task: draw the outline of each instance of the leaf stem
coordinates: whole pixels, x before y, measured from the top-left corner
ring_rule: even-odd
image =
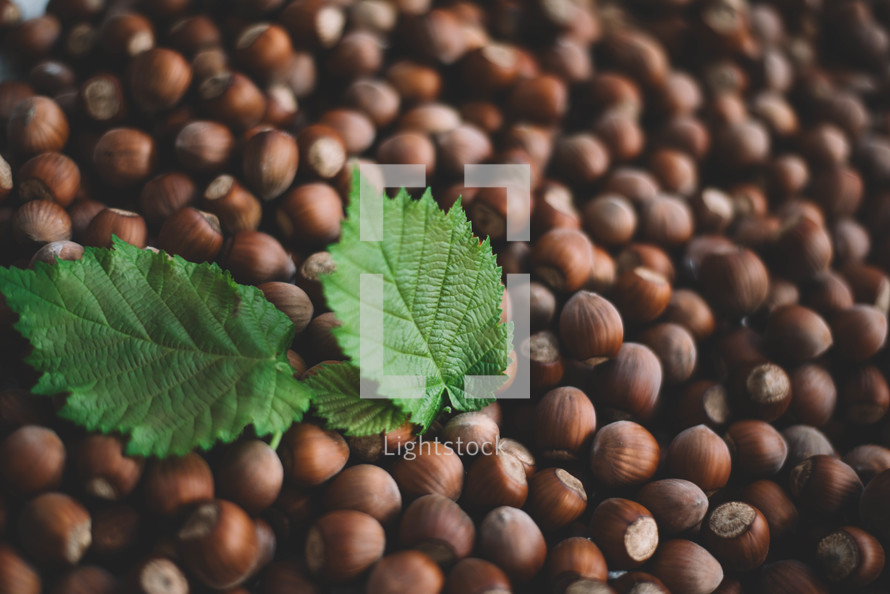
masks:
[[[282,432],[276,432],[272,437],[269,445],[273,450],[277,450],[280,444],[283,434]]]

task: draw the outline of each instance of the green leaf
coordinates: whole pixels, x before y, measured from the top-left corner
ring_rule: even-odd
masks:
[[[360,365],[361,378],[379,382],[380,390],[411,416],[411,420],[426,429],[446,403],[458,410],[476,410],[488,403],[498,385],[504,381],[512,326],[500,323],[501,273],[488,241],[475,237],[459,203],[444,214],[428,192],[415,201],[403,190],[393,199],[382,198],[382,220],[365,197],[365,209],[359,197],[359,182],[369,194],[375,192],[364,180],[354,183],[340,242],[330,247],[337,270],[321,278],[327,303],[343,324],[333,332],[345,354]],[[382,331],[366,332],[364,353],[361,344],[362,318],[382,315]],[[465,391],[464,381],[466,376],[495,376],[483,386],[474,388],[472,396]],[[374,278],[368,278],[362,292],[362,274],[381,275],[382,302],[368,288]],[[381,228],[368,236],[380,241],[361,241],[362,215],[366,230],[373,229],[375,220]],[[419,386],[404,376],[420,377]],[[372,363],[375,354],[382,362],[379,366]]]
[[[34,347],[26,361],[42,374],[33,392],[45,395],[69,393],[60,415],[93,431],[129,433],[128,454],[164,456],[184,454],[196,447],[209,448],[215,441],[232,441],[251,423],[259,436],[284,432],[309,406],[310,390],[294,378],[285,354],[295,333],[291,322],[253,287],[239,286],[216,265],[190,263],[181,258],[139,249],[115,238],[113,249],[87,248],[81,260],[37,265],[34,270],[0,269],[0,292],[20,318],[15,326]]]
[[[391,400],[360,398],[359,386],[360,382],[359,369],[348,362],[332,362],[315,367],[304,381],[314,392],[313,405],[319,415],[327,420],[328,429],[343,429],[347,435],[360,436],[388,432],[405,424],[409,416],[400,410]]]

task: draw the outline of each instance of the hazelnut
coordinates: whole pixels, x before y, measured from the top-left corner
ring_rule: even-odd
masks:
[[[83,246],[77,243],[69,241],[58,241],[49,243],[42,246],[32,257],[29,266],[33,268],[37,262],[43,262],[49,264],[54,264],[57,260],[72,261],[78,260],[83,256],[84,250]]]
[[[543,568],[547,551],[546,542],[538,527],[528,514],[521,510],[513,507],[503,506],[494,509],[485,516],[479,526],[479,546],[482,554],[502,569],[512,580],[521,583],[531,579]]]
[[[586,188],[603,176],[608,171],[609,157],[607,149],[601,141],[592,135],[588,134],[577,134],[558,139],[554,145],[553,158],[556,165],[556,173],[569,184],[581,188]]]
[[[280,202],[276,215],[276,221],[284,238],[300,244],[320,247],[336,241],[340,236],[343,207],[340,197],[331,186],[321,183],[311,183],[295,187],[286,193]]]
[[[214,589],[231,588],[238,585],[246,579],[254,566],[259,550],[257,532],[254,523],[243,509],[230,502],[218,499],[199,503],[185,521],[177,534],[177,549],[186,568],[204,584]]]
[[[165,48],[154,48],[140,54],[133,59],[128,67],[130,82],[130,88],[133,99],[142,110],[148,113],[153,113],[170,109],[178,103],[189,88],[192,78],[192,72],[189,64],[182,55],[175,51]]]
[[[100,435],[90,435],[80,442],[73,457],[75,472],[80,486],[88,495],[102,499],[111,500],[123,499],[133,491],[141,477],[144,463],[142,459],[124,456],[122,441],[116,437]]]
[[[223,71],[212,75],[200,81],[198,85],[198,95],[200,104],[209,116],[236,130],[246,130],[260,123],[266,111],[266,100],[264,95],[248,77],[238,72],[230,71]]]
[[[388,83],[374,79],[361,79],[355,81],[348,87],[343,96],[347,105],[367,115],[377,129],[384,128],[393,122],[399,114],[400,98],[396,90]]]
[[[638,157],[644,148],[646,139],[643,129],[632,115],[624,113],[619,110],[607,112],[597,119],[593,126],[592,130],[603,143],[607,146],[611,160],[615,162],[623,162],[630,161]]]
[[[651,479],[657,471],[660,459],[660,448],[654,436],[639,424],[629,421],[617,421],[604,426],[594,435],[590,458],[590,466],[595,478],[601,483],[609,487],[621,487],[642,484]]]
[[[786,461],[786,469],[790,469],[809,457],[817,455],[837,456],[834,448],[826,435],[816,428],[804,425],[793,425],[785,428],[781,432],[788,445],[788,455]]]
[[[638,493],[635,499],[642,505],[649,510],[657,523],[660,533],[668,535],[676,535],[692,529],[700,524],[708,509],[708,499],[704,492],[696,485],[689,481],[681,479],[663,479],[648,483]]]
[[[767,362],[752,362],[739,365],[733,372],[734,391],[739,407],[750,414],[766,421],[773,421],[777,419],[789,408],[791,401],[791,384],[790,379],[783,368],[773,363]]]
[[[262,283],[257,286],[263,293],[266,298],[281,311],[286,314],[294,325],[298,334],[307,327],[313,316],[314,309],[310,298],[301,288],[289,283],[272,281],[270,282]]]
[[[306,423],[297,423],[284,434],[278,451],[284,470],[284,477],[289,481],[308,486],[319,485],[336,475],[345,465],[349,456],[349,450],[345,441],[339,433],[324,430],[318,426]]]
[[[126,60],[152,48],[155,44],[154,29],[150,20],[138,13],[124,11],[109,16],[101,25],[98,32],[99,43],[106,52],[117,60]]]
[[[500,432],[497,422],[482,411],[457,414],[449,420],[442,429],[440,436],[445,442],[457,443],[460,447],[459,454],[472,456],[477,453],[490,454],[482,450],[497,442],[500,436]],[[470,448],[476,452],[469,452]]]
[[[147,228],[145,220],[136,212],[113,208],[106,208],[97,214],[91,221],[84,232],[83,241],[85,245],[103,247],[111,247],[113,236],[117,236],[121,240],[140,248],[145,247],[147,239]]]
[[[72,498],[62,493],[44,493],[27,502],[22,509],[18,518],[18,529],[20,542],[26,552],[48,566],[72,566],[77,564],[91,544],[91,522],[89,513],[84,507]]]
[[[0,477],[5,485],[15,494],[26,497],[58,488],[61,483],[66,459],[66,449],[61,439],[50,429],[36,425],[24,425],[6,436],[0,444]]]
[[[295,139],[287,133],[275,129],[265,130],[251,136],[247,141],[243,151],[242,165],[246,182],[263,200],[271,200],[281,195],[291,184],[297,172],[299,151]],[[303,150],[304,158],[308,154]]]
[[[255,196],[242,186],[231,175],[220,175],[210,182],[203,195],[201,202],[202,208],[216,216],[224,230],[228,233],[236,233],[243,230],[253,231],[259,227],[262,215],[262,206]]]
[[[653,575],[644,572],[634,571],[624,573],[616,579],[611,581],[610,584],[615,590],[621,594],[635,594],[639,592],[650,592],[653,594],[667,594],[669,591],[662,581]]]
[[[731,455],[725,442],[710,429],[704,425],[696,425],[677,434],[671,442],[667,452],[667,471],[670,476],[689,480],[706,492],[714,491],[723,487],[728,482],[732,466]]]
[[[118,589],[117,579],[111,573],[100,567],[96,566],[84,565],[70,571],[57,581],[51,590],[49,594],[114,594]]]
[[[437,100],[442,88],[442,77],[436,69],[410,60],[401,60],[394,63],[386,69],[386,79],[396,89],[403,101],[407,104],[414,104],[432,102]],[[358,46],[363,45],[371,47],[372,42],[378,48],[380,44],[378,37],[367,35],[354,43]],[[366,52],[369,56],[375,52]]]
[[[870,527],[882,538],[886,539],[890,533],[890,508],[886,505],[888,493],[890,493],[890,471],[885,470],[876,476],[867,484],[859,502],[859,514],[865,525]]]
[[[491,508],[502,505],[520,507],[524,504],[529,493],[529,486],[524,467],[519,459],[509,454],[496,451],[488,455],[481,455],[472,463],[466,478],[466,487],[464,491],[464,499],[470,506],[480,508]]]
[[[288,31],[278,25],[264,22],[260,22],[246,27],[240,32],[235,42],[234,57],[237,62],[244,66],[247,71],[256,76],[261,80],[271,80],[282,72],[282,64],[286,64],[292,55],[293,49]]]
[[[64,207],[68,206],[74,199],[80,187],[80,171],[76,164],[67,156],[54,152],[46,152],[35,156],[23,164],[19,169],[15,177],[18,185],[18,196],[24,201],[40,199],[53,201]]]
[[[178,172],[170,172],[156,176],[144,184],[139,196],[139,209],[148,222],[154,224],[163,222],[169,217],[181,209],[190,205],[197,195],[197,187],[192,179],[188,175]]]
[[[472,552],[475,539],[475,528],[472,520],[453,500],[441,495],[431,494],[420,497],[407,507],[401,521],[399,535],[399,541],[402,546],[413,548],[425,553],[441,565],[449,565],[455,561],[466,557]]]
[[[776,267],[778,271],[793,280],[805,280],[828,268],[833,256],[833,251],[831,239],[826,230],[816,222],[806,216],[802,216],[797,220],[786,225],[775,241]]]
[[[368,464],[361,464],[347,468],[334,477],[327,488],[324,497],[325,507],[328,511],[340,509],[352,509],[366,513],[385,526],[392,524],[398,517],[401,510],[402,498],[397,484],[391,475],[380,467]]]
[[[834,412],[837,400],[837,390],[832,376],[824,367],[814,364],[805,364],[793,369],[790,374],[792,400],[789,410],[803,424],[821,427],[828,423]]]
[[[702,540],[706,547],[720,560],[724,567],[738,571],[746,571],[759,567],[764,563],[769,550],[770,536],[769,527],[765,518],[759,510],[751,505],[737,501],[731,501],[718,506],[711,511],[702,523]]]
[[[158,247],[171,254],[178,255],[191,262],[201,262],[213,260],[222,248],[223,238],[218,218],[212,214],[203,212],[193,208],[187,207],[169,216],[164,222],[158,236]]]
[[[402,164],[423,165],[427,176],[432,175],[436,166],[436,151],[433,142],[426,136],[420,133],[412,131],[404,131],[388,137],[379,144],[376,154],[378,161],[382,164]]]
[[[676,539],[662,543],[649,566],[649,571],[664,583],[671,592],[683,592],[691,594],[705,594],[715,591],[724,578],[724,572],[719,562],[705,549],[689,540],[681,539]]]
[[[186,125],[177,133],[174,144],[175,156],[182,166],[191,171],[204,174],[214,173],[224,168],[228,162],[234,150],[234,138],[228,128],[216,122],[208,121],[192,121]]]
[[[593,541],[599,546],[610,566],[616,569],[631,569],[640,566],[652,557],[658,546],[658,528],[652,514],[644,507],[638,503],[627,499],[609,498],[601,502],[594,510],[591,517],[590,530]]]
[[[392,466],[392,473],[405,499],[413,499],[424,494],[440,494],[457,501],[463,488],[463,466],[458,455],[444,443],[436,441],[423,443],[411,459],[404,457]]]
[[[553,389],[548,392],[539,400],[535,409],[535,431],[534,435],[536,446],[548,456],[559,458],[572,458],[581,452],[590,442],[596,428],[596,414],[592,403],[585,393],[576,388],[567,386]]]
[[[271,281],[287,281],[294,277],[296,265],[278,241],[273,237],[262,232],[245,230],[238,232],[224,243],[221,255],[222,264],[233,276],[236,281],[243,284],[258,284]]]
[[[858,500],[863,488],[862,483],[854,470],[836,458],[826,455],[816,455],[808,458],[791,469],[789,481],[791,494],[802,508],[823,516],[837,513],[850,506]]]
[[[181,457],[166,458],[149,464],[142,482],[146,505],[152,513],[164,516],[173,516],[188,506],[197,502],[214,498],[214,486],[212,473],[204,459],[197,454],[191,453]]]
[[[816,546],[816,559],[829,582],[850,587],[860,587],[868,585],[877,579],[883,571],[885,558],[884,549],[876,538],[867,532],[855,526],[845,526],[830,533],[821,539]]]
[[[877,423],[884,418],[890,406],[890,389],[885,379],[877,367],[869,365],[854,370],[844,383],[840,392],[840,401],[847,420],[855,424],[865,425]]]
[[[9,544],[0,544],[0,591],[21,594],[40,594],[42,590],[40,576]]]
[[[640,30],[630,29],[621,29],[610,33],[603,41],[603,51],[607,61],[617,70],[626,74],[631,79],[646,87],[660,87],[665,80],[669,70],[668,59],[661,44],[655,39]]]
[[[666,308],[670,298],[671,288],[669,281],[663,276],[654,270],[640,266],[619,273],[611,291],[611,297],[621,313],[623,318],[632,323],[644,323],[656,319]]]
[[[762,512],[769,527],[770,539],[773,543],[779,539],[791,533],[796,529],[798,520],[798,511],[786,491],[775,482],[768,480],[758,480],[746,486],[739,496],[741,500],[750,504]]]
[[[662,369],[657,357],[648,347],[640,344],[625,342],[615,357],[594,367],[588,391],[594,396],[596,406],[617,411],[617,416],[624,418],[628,417],[646,424],[654,418],[660,399],[660,390],[662,382]]]
[[[330,179],[336,176],[345,165],[347,157],[345,145],[337,131],[323,124],[316,124],[304,128],[299,134],[297,139],[301,158],[301,172],[311,177],[326,179]]]
[[[105,126],[119,123],[123,121],[127,114],[127,103],[120,78],[114,74],[98,73],[89,78],[81,84],[78,93],[78,99],[81,110],[86,117],[96,123]]]
[[[705,425],[713,429],[723,426],[729,420],[731,413],[729,398],[724,386],[715,382],[707,380],[700,380],[687,385],[680,394],[675,406],[673,415],[678,428],[686,428],[701,424]]]
[[[556,291],[574,292],[581,288],[588,279],[592,271],[594,258],[592,245],[588,237],[582,231],[567,229],[555,229],[546,233],[535,242],[531,255],[531,264],[534,274]]]
[[[330,5],[320,0],[300,0],[288,3],[280,15],[280,24],[290,32],[292,39],[297,40],[300,46],[308,49],[329,48],[336,44],[340,38],[347,18],[339,6]]]
[[[448,574],[445,585],[445,594],[479,594],[507,592],[512,592],[510,581],[506,574],[496,565],[485,560],[474,558],[467,558],[459,561]]]
[[[588,498],[582,482],[576,477],[562,468],[547,468],[535,473],[530,479],[529,484],[528,506],[530,514],[543,530],[554,530],[569,525],[583,514],[587,507]]]
[[[606,581],[608,577],[607,565],[602,553],[592,541],[582,537],[571,537],[561,541],[552,548],[548,557],[547,566],[547,573],[549,580],[558,590],[579,579]]]
[[[787,445],[781,434],[773,427],[764,421],[754,420],[744,420],[736,422],[729,426],[725,438],[733,458],[733,469],[750,476],[764,476],[777,474],[784,465],[788,451]]]
[[[48,243],[67,240],[71,238],[72,230],[72,221],[64,209],[56,203],[45,200],[32,200],[19,207],[15,212],[11,220],[13,235],[19,244],[28,247],[36,248]]]
[[[373,568],[368,578],[367,585],[367,594],[390,594],[395,592],[409,590],[417,594],[438,594],[444,586],[444,576],[441,569],[432,559],[420,552],[411,550],[397,552],[382,558]]]
[[[545,74],[532,77],[519,79],[511,87],[507,101],[508,110],[516,120],[526,120],[544,125],[555,124],[561,119],[568,107],[568,93],[565,83],[555,76]],[[601,154],[607,160],[604,149]]]
[[[467,213],[477,235],[483,236],[487,235],[494,241],[502,240],[507,237],[509,220],[518,221],[523,225],[528,220],[531,210],[536,205],[534,200],[527,202],[519,192],[518,188],[506,187],[490,187],[473,191],[472,197],[467,203]]]
[[[865,361],[882,349],[886,341],[888,324],[886,315],[872,305],[856,304],[834,314],[831,320],[832,332],[836,337],[838,346],[837,350],[840,355],[854,361]]]
[[[10,114],[6,126],[9,145],[14,151],[23,155],[31,155],[51,151],[59,151],[66,145],[69,135],[69,126],[65,114],[58,105],[50,98],[39,96],[26,97],[18,102]]]
[[[310,572],[332,583],[340,583],[349,581],[363,573],[383,556],[385,545],[385,536],[383,528],[373,517],[355,510],[338,510],[327,513],[316,521],[309,530],[305,546],[306,562]]]
[[[850,285],[856,302],[873,305],[886,316],[890,310],[890,277],[882,270],[874,266],[860,263],[849,263],[843,267],[841,272]]]
[[[764,566],[760,574],[756,587],[765,594],[790,594],[794,592],[810,592],[816,594],[820,594],[828,591],[827,587],[823,585],[810,567],[799,561],[793,560],[785,560],[772,563]]]
[[[686,328],[697,342],[709,337],[713,332],[715,325],[714,315],[710,308],[697,292],[687,289],[678,289],[672,291],[670,300],[661,317],[662,321],[675,323]]]
[[[619,272],[623,272],[637,268],[647,268],[661,275],[671,283],[676,276],[674,266],[671,259],[663,249],[653,244],[633,243],[624,248],[616,258],[616,264]]]
[[[661,363],[664,375],[664,381],[668,384],[678,384],[690,378],[695,370],[697,356],[697,352],[694,339],[688,331],[680,325],[671,323],[662,323],[652,326],[639,335],[638,339],[655,353]]]
[[[283,465],[277,454],[265,442],[254,439],[239,442],[228,448],[215,468],[215,477],[218,495],[237,504],[250,514],[256,514],[271,506],[279,496],[283,481]]]
[[[762,261],[753,251],[742,248],[737,250],[720,251],[707,255],[702,259],[699,277],[704,294],[714,307],[730,316],[742,316],[756,310],[767,298],[769,283],[768,273]]]
[[[622,245],[630,241],[636,232],[637,224],[637,215],[630,202],[625,198],[616,194],[603,194],[586,203],[583,209],[583,219],[584,227],[595,242],[613,246]]]
[[[334,109],[324,113],[321,117],[320,123],[325,125],[336,131],[343,143],[348,155],[354,156],[363,153],[373,144],[376,133],[375,125],[368,116],[359,111],[348,109]]]
[[[114,128],[104,133],[99,139],[94,148],[92,157],[94,166],[102,179],[112,187],[121,188],[132,186],[148,178],[155,168],[157,156],[153,138],[147,134],[134,128]]]
[[[874,444],[863,444],[848,451],[843,457],[843,461],[854,469],[860,477],[860,478],[866,486],[870,480],[888,468],[890,468],[890,449]]]

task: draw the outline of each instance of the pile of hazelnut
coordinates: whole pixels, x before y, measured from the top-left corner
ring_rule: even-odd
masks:
[[[420,163],[443,209],[460,197],[478,235],[490,237],[505,273],[530,273],[531,338],[516,346],[517,364],[530,367],[532,396],[441,419],[421,438],[412,424],[385,435],[345,437],[310,418],[288,430],[277,452],[254,436],[179,458],[144,460],[125,455],[121,436],[90,434],[55,417],[56,401],[27,393],[33,378],[7,308],[0,319],[0,594],[346,593],[389,594],[797,593],[890,591],[884,546],[890,545],[890,352],[886,347],[890,301],[890,5],[887,0],[626,0],[73,0],[50,0],[45,16],[23,21],[13,0],[0,0],[0,38],[21,77],[0,82],[0,265],[80,258],[84,245],[108,246],[112,236],[198,261],[216,261],[242,283],[257,285],[298,327],[290,359],[298,377],[322,361],[342,359],[318,279],[334,265],[324,247],[337,239],[355,165]],[[529,165],[533,194],[527,213],[501,189],[464,187],[463,166],[474,162]],[[531,242],[506,241],[507,212],[531,218]]]

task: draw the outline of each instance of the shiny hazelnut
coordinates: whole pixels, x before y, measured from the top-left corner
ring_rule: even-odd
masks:
[[[164,222],[158,236],[158,247],[171,254],[178,255],[191,262],[200,262],[213,260],[219,252],[223,244],[223,237],[218,218],[212,214],[203,212],[193,208],[187,207],[169,216]]]
[[[540,451],[551,457],[572,457],[580,453],[590,442],[596,428],[596,414],[592,403],[585,393],[576,388],[567,386],[553,389],[546,393],[539,401],[535,409],[536,420],[535,425],[535,442]]]
[[[529,490],[528,503],[529,513],[543,530],[555,530],[568,525],[580,517],[586,511],[588,499],[587,494],[581,481],[575,476],[562,468],[547,468],[535,473],[529,481]]]
[[[165,48],[155,48],[144,52],[135,57],[128,67],[131,93],[134,101],[144,112],[153,113],[172,108],[179,102],[188,89],[192,80],[192,73],[190,65],[182,55],[175,51]]]
[[[662,276],[670,282],[674,280],[676,273],[672,260],[663,249],[653,244],[639,243],[632,243],[625,247],[618,255],[615,262],[619,273],[638,268],[647,268],[654,271]]]
[[[321,117],[320,122],[336,131],[343,142],[348,154],[353,156],[362,153],[369,148],[374,141],[376,133],[375,126],[368,116],[359,111],[348,109],[334,109],[324,113]]]
[[[593,249],[589,238],[581,231],[566,229],[555,229],[546,233],[536,241],[532,249],[531,262],[533,272],[554,290],[572,292],[581,288],[590,276],[593,266]]]
[[[459,454],[473,456],[481,453],[486,455],[491,452],[484,452],[483,448],[490,448],[500,437],[499,427],[493,418],[482,412],[473,412],[461,413],[451,418],[444,426],[440,435],[441,439],[446,442],[451,442],[460,446]]]
[[[42,246],[32,257],[29,266],[33,268],[37,262],[43,262],[49,264],[53,264],[59,260],[68,261],[78,260],[83,256],[84,250],[83,246],[77,243],[69,241],[58,241],[49,243]]]
[[[762,361],[754,361],[741,364],[733,370],[731,380],[733,384],[733,390],[738,407],[749,414],[766,421],[772,421],[777,419],[789,408],[791,401],[791,382],[786,371],[778,365],[770,362]]]
[[[629,421],[618,421],[603,426],[595,435],[592,443],[590,463],[592,472],[598,481],[610,487],[617,487],[641,484],[652,478],[657,470],[660,458],[660,448],[654,437],[642,425]]]
[[[116,578],[110,573],[101,567],[88,565],[83,565],[68,572],[54,584],[49,594],[114,594],[119,586]]]
[[[280,202],[276,215],[276,221],[284,238],[298,244],[320,247],[336,241],[340,235],[340,226],[343,215],[343,206],[339,195],[331,186],[321,183],[311,183],[295,187],[286,193]]]
[[[833,256],[833,251],[831,239],[826,230],[810,218],[804,216],[795,221],[788,223],[776,239],[774,246],[777,270],[793,280],[804,280],[828,268]]]
[[[254,523],[243,509],[231,502],[217,499],[199,503],[189,515],[177,534],[177,549],[184,565],[202,583],[214,589],[230,588],[238,585],[246,579],[253,567],[259,551],[259,544]]]
[[[594,367],[588,388],[598,408],[610,409],[612,414],[618,418],[631,418],[646,424],[654,418],[660,399],[660,390],[662,382],[662,369],[657,357],[649,348],[641,344],[625,342],[615,357]]]
[[[68,157],[60,153],[46,152],[35,156],[26,162],[20,167],[15,176],[20,200],[31,200],[40,199],[53,201],[64,207],[68,206],[74,199],[80,187],[80,171],[76,164]]]
[[[261,80],[271,80],[283,70],[282,65],[290,59],[293,52],[291,41],[287,31],[279,25],[264,22],[260,22],[244,28],[239,34],[235,43],[234,57],[237,62],[243,65],[246,70]]]
[[[544,566],[547,549],[544,538],[538,527],[529,515],[519,509],[505,506],[496,508],[485,516],[479,526],[479,547],[482,555],[500,567],[511,579],[520,583],[535,576]]]
[[[258,284],[270,281],[288,281],[294,276],[296,267],[292,259],[277,240],[268,234],[256,231],[240,231],[228,240],[223,246],[221,257],[223,266],[231,272],[236,281],[245,284]]]
[[[632,323],[643,323],[654,320],[663,312],[669,302],[671,290],[670,284],[666,278],[654,270],[643,267],[636,267],[619,273],[610,293],[612,301],[616,304],[624,319]]]
[[[479,456],[471,465],[466,478],[466,485],[463,496],[463,500],[472,507],[485,509],[503,505],[522,507],[529,495],[529,486],[524,467],[519,459],[507,453],[502,453],[495,450],[492,454]]]
[[[663,543],[649,566],[649,571],[658,578],[673,592],[686,592],[690,594],[704,594],[715,591],[723,579],[724,573],[720,563],[705,549],[689,540],[677,539]]]
[[[209,116],[237,130],[246,130],[258,124],[262,119],[266,110],[266,100],[264,95],[248,77],[238,72],[230,71],[222,71],[200,81],[198,85],[198,95],[200,104]]]
[[[375,565],[368,578],[367,587],[368,594],[388,594],[408,588],[417,594],[438,594],[442,590],[444,583],[444,576],[441,569],[432,559],[418,551],[401,551],[384,557]]]
[[[15,212],[11,220],[13,234],[17,242],[21,245],[31,247],[38,247],[51,242],[67,240],[71,238],[72,230],[72,221],[64,209],[56,203],[45,200],[32,200],[19,207]]]
[[[854,504],[858,500],[863,489],[862,483],[854,470],[836,458],[825,455],[814,455],[800,463],[791,470],[789,481],[791,494],[802,508],[823,516],[837,513]]]
[[[65,494],[52,492],[39,495],[25,504],[18,517],[18,532],[22,548],[30,555],[39,560],[42,564],[53,567],[77,565],[91,544],[91,520],[88,511],[77,501]]]
[[[239,442],[228,448],[214,470],[218,495],[240,506],[249,514],[257,514],[273,504],[281,491],[283,480],[283,465],[277,454],[263,441],[252,439]]]
[[[41,594],[41,578],[31,565],[11,546],[5,543],[0,546],[0,591],[21,594]]]
[[[154,140],[151,136],[134,128],[114,128],[102,135],[96,144],[92,156],[93,164],[102,179],[108,184],[116,188],[132,186],[148,178],[155,168],[157,157]]]
[[[859,425],[865,425],[874,424],[884,418],[890,406],[890,389],[886,380],[877,367],[871,365],[867,365],[854,370],[844,382],[840,390],[840,404],[846,420]]]
[[[876,538],[867,532],[855,526],[844,526],[823,537],[816,546],[816,560],[829,582],[847,587],[860,587],[868,585],[877,579],[883,571],[885,558],[884,549]]]
[[[287,315],[296,328],[296,332],[300,333],[306,328],[313,316],[314,310],[312,303],[308,296],[301,288],[289,283],[273,281],[262,283],[257,286],[263,293],[266,299]]]
[[[140,211],[149,223],[156,224],[164,221],[175,212],[190,205],[197,195],[197,187],[192,179],[188,175],[178,172],[170,172],[156,176],[144,184],[139,194],[139,205]]]
[[[114,74],[104,73],[97,73],[82,83],[79,89],[78,100],[83,114],[89,119],[98,124],[106,126],[122,122],[127,115],[127,103],[120,78]]]
[[[116,437],[100,435],[90,435],[80,442],[73,457],[75,474],[80,485],[84,492],[91,496],[107,500],[116,500],[123,499],[133,491],[141,477],[144,463],[141,458],[125,456],[122,441]]]
[[[725,442],[710,429],[703,425],[696,425],[677,434],[671,442],[667,452],[667,470],[669,476],[686,479],[694,483],[706,492],[722,488],[728,481],[732,466],[731,455]]]
[[[142,484],[146,505],[152,513],[165,516],[172,516],[188,506],[197,502],[214,498],[213,476],[207,463],[198,454],[192,453],[181,457],[174,457],[156,461],[148,465]]]
[[[234,150],[234,138],[228,128],[216,122],[208,121],[192,121],[183,127],[176,136],[174,144],[175,156],[182,166],[191,171],[204,174],[216,172],[222,169],[228,162]]]
[[[36,425],[24,425],[6,436],[0,444],[0,477],[10,491],[20,496],[29,496],[58,488],[61,483],[66,459],[66,449],[62,441],[55,432],[50,429]]]
[[[464,469],[459,457],[450,447],[440,442],[427,442],[418,447],[416,454],[412,454],[411,459],[406,455],[392,466],[392,473],[405,499],[412,499],[427,494],[440,494],[455,500],[459,497],[463,489]]]
[[[583,219],[584,227],[595,242],[610,245],[621,245],[628,242],[634,235],[637,225],[637,215],[630,202],[625,198],[616,194],[603,194],[586,203],[583,209]]]
[[[311,573],[321,577],[327,582],[340,583],[348,581],[362,574],[383,556],[385,545],[385,535],[382,526],[371,516],[355,510],[338,510],[327,513],[316,521],[309,530],[306,540],[305,552],[307,565]]]
[[[426,554],[442,565],[449,565],[455,561],[466,557],[472,552],[475,539],[475,529],[472,519],[452,500],[441,495],[431,494],[420,497],[407,507],[401,521],[399,535],[399,543],[403,546],[416,549]]]
[[[672,291],[670,300],[661,317],[662,321],[675,323],[686,328],[696,340],[700,341],[710,336],[714,329],[715,324],[713,312],[699,294],[689,289],[680,289]]]
[[[834,314],[831,319],[832,334],[836,336],[837,350],[842,357],[856,361],[865,361],[882,349],[886,341],[888,324],[886,315],[872,305],[856,304]]]
[[[750,419],[738,421],[729,426],[725,438],[733,459],[733,469],[749,476],[767,476],[777,474],[784,465],[788,451],[787,444],[781,434],[774,427],[763,421]]]
[[[841,272],[850,285],[856,302],[873,305],[887,316],[890,311],[890,278],[885,271],[875,266],[859,263],[849,263],[842,268]]]
[[[724,567],[738,571],[747,571],[761,566],[765,560],[769,550],[770,536],[769,527],[763,514],[754,506],[738,501],[731,501],[718,506],[709,513],[702,525],[702,540],[704,545],[720,560]]]
[[[246,142],[242,152],[242,168],[247,185],[263,200],[271,200],[283,194],[294,180],[298,167],[300,152],[297,143],[293,136],[280,130],[271,129],[262,131],[251,136]],[[304,159],[307,154],[303,152]]]
[[[380,142],[376,153],[377,159],[381,164],[402,164],[423,165],[426,175],[432,175],[436,166],[436,152],[434,143],[426,136],[417,132],[405,131],[393,135]]]
[[[380,467],[368,464],[361,464],[347,468],[334,477],[325,491],[324,501],[326,510],[351,509],[366,513],[385,526],[392,524],[398,517],[401,510],[402,499],[398,486],[392,476]]]
[[[136,212],[113,208],[107,208],[96,215],[87,227],[83,236],[84,245],[103,247],[111,247],[113,236],[117,236],[121,240],[140,248],[145,247],[148,233],[145,220]]]
[[[321,484],[336,475],[345,465],[349,456],[348,445],[339,433],[324,430],[318,426],[306,423],[298,423],[285,433],[278,451],[283,465],[285,479],[302,485],[313,486]]]
[[[830,420],[835,408],[837,400],[837,388],[831,375],[824,367],[814,364],[806,364],[795,368],[789,374],[792,398],[790,411],[801,423],[818,427],[825,425]]]
[[[591,517],[590,532],[593,541],[599,546],[610,566],[619,569],[631,569],[640,566],[652,557],[658,546],[658,527],[651,513],[645,507],[634,501],[618,498],[610,498],[601,502],[594,510]]]
[[[708,509],[708,499],[704,492],[695,484],[682,479],[664,479],[648,483],[638,493],[634,499],[649,510],[656,521],[660,532],[667,535],[674,535],[682,533],[694,528],[700,524]]]
[[[383,128],[392,123],[399,114],[400,98],[396,90],[390,84],[374,79],[360,79],[352,83],[343,94],[346,105],[366,114],[378,129]]]
[[[755,311],[767,298],[769,281],[767,271],[763,263],[755,253],[746,249],[739,250],[721,251],[707,255],[702,261],[699,274],[703,292],[713,306],[731,316],[740,316]]]
[[[243,230],[253,231],[259,227],[262,215],[262,207],[259,200],[230,175],[220,175],[211,181],[204,192],[201,202],[201,207],[216,216],[224,230],[228,233],[236,233]]]
[[[864,444],[853,448],[846,453],[843,457],[843,461],[854,469],[866,485],[873,478],[888,468],[890,468],[890,449],[874,444]]]
[[[17,103],[10,115],[6,126],[9,145],[14,151],[23,155],[30,155],[50,151],[59,151],[66,145],[69,135],[69,126],[66,116],[59,106],[50,98],[39,96],[32,96],[24,99]]]
[[[607,172],[609,164],[609,154],[604,144],[593,135],[585,134],[577,134],[558,139],[554,145],[553,156],[556,166],[556,173],[570,185],[580,187],[587,187],[599,179]]]
[[[459,560],[449,573],[446,580],[444,593],[449,594],[478,594],[511,592],[511,583],[506,574],[496,565],[482,559],[472,558]]]

